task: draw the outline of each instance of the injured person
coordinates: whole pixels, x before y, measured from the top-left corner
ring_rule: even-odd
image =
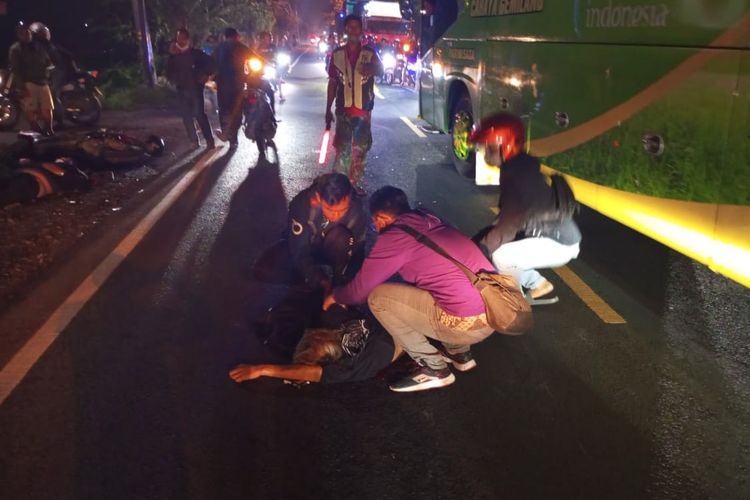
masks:
[[[374,320],[360,318],[348,319],[340,323],[338,327],[314,328],[306,330],[295,351],[292,364],[239,364],[228,373],[234,381],[239,383],[264,377],[283,379],[298,382],[312,382],[335,383],[361,381],[374,378],[400,356],[402,350],[388,333]],[[347,317],[352,318],[351,312]]]

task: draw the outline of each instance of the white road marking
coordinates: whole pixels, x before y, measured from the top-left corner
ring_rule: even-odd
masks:
[[[400,118],[417,136],[421,138],[425,138],[427,137],[415,124],[410,121],[407,117],[401,116]]]
[[[386,99],[382,93],[380,91],[377,85],[374,85],[374,92],[376,96],[377,97],[381,99]]]
[[[308,51],[308,49],[306,49],[306,50],[302,52],[290,66],[289,69],[289,73],[291,73],[291,72],[299,61],[303,55],[305,55]]]
[[[203,170],[209,166],[224,148],[219,148],[199,160],[193,167],[114,249],[83,281],[76,289],[51,315],[46,321],[0,371],[0,407],[9,396],[45,352],[109,277],[142,240],[165,213],[183,193]]]

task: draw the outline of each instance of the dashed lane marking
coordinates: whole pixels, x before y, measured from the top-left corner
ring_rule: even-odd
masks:
[[[418,137],[422,138],[426,138],[427,136],[413,123],[406,117],[405,116],[401,116],[400,118]]]
[[[386,99],[385,97],[381,92],[378,86],[376,85],[374,85],[374,92],[376,96],[377,97],[381,99]]]
[[[621,316],[611,307],[595,292],[575,273],[568,266],[564,266],[553,270],[595,314],[605,323],[610,324],[625,324],[626,320]]]
[[[219,148],[200,159],[166,195],[83,281],[76,289],[52,314],[46,321],[0,371],[0,407],[44,353],[110,276],[147,234],[165,213],[185,191],[203,170],[215,160],[224,148]],[[191,161],[192,157],[184,161]]]

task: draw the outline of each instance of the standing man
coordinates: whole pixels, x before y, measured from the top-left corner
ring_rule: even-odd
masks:
[[[335,98],[336,104],[336,127],[334,141],[335,153],[335,170],[347,175],[354,186],[361,191],[361,182],[366,164],[366,156],[372,144],[371,123],[371,113],[374,106],[374,77],[383,75],[383,66],[377,54],[371,48],[362,46],[361,41],[363,27],[361,17],[350,14],[345,20],[346,45],[336,48],[333,52],[328,69],[329,78],[325,119],[327,128],[335,120],[331,108]]]
[[[411,209],[406,194],[394,186],[384,186],[370,197],[370,212],[379,236],[357,275],[347,284],[336,288],[324,301],[324,310],[336,303],[348,305],[368,303],[373,314],[392,336],[395,344],[400,345],[418,364],[413,372],[389,386],[394,392],[411,392],[447,386],[456,380],[448,365],[448,361],[459,371],[467,371],[477,366],[470,350],[470,345],[480,342],[493,333],[494,329],[488,324],[485,305],[480,293],[457,265],[418,240],[407,231],[415,231],[426,236],[473,272],[492,269],[492,265],[470,239],[431,213]],[[441,352],[429,342],[428,337],[442,342],[445,352]],[[397,273],[405,283],[385,283]]]
[[[244,65],[251,52],[247,46],[240,42],[239,34],[235,28],[230,27],[225,29],[224,34],[225,40],[216,48],[217,73],[216,78],[219,109],[219,117],[222,130],[221,139],[229,141],[231,150],[238,146],[238,131],[241,120],[237,119],[231,119],[235,106],[241,106],[240,101],[244,85]]]
[[[49,85],[49,75],[52,65],[50,57],[41,45],[34,43],[31,30],[26,25],[19,25],[16,29],[17,42],[12,45],[9,50],[10,71],[12,76],[14,85],[20,90],[24,110],[32,130],[53,136],[53,114],[54,106],[52,94]]]
[[[34,42],[40,45],[47,53],[50,57],[53,67],[50,72],[50,88],[53,96],[55,108],[53,114],[59,128],[63,125],[63,118],[62,107],[60,101],[60,96],[62,88],[65,84],[74,80],[80,71],[72,54],[67,50],[51,40],[51,32],[47,26],[40,22],[34,22],[30,26]]]
[[[215,64],[213,59],[202,51],[192,47],[188,30],[182,28],[177,31],[176,41],[171,44],[169,51],[170,55],[167,65],[167,77],[175,84],[184,124],[188,137],[191,141],[194,148],[200,147],[194,121],[197,121],[206,142],[206,149],[214,149],[215,143],[204,105],[204,88],[209,76],[215,73]]]

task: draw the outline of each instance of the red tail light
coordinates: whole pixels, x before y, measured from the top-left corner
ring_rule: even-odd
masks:
[[[96,70],[92,70],[94,71],[89,71],[88,74],[92,76],[92,77],[96,79],[98,76],[98,71]]]

